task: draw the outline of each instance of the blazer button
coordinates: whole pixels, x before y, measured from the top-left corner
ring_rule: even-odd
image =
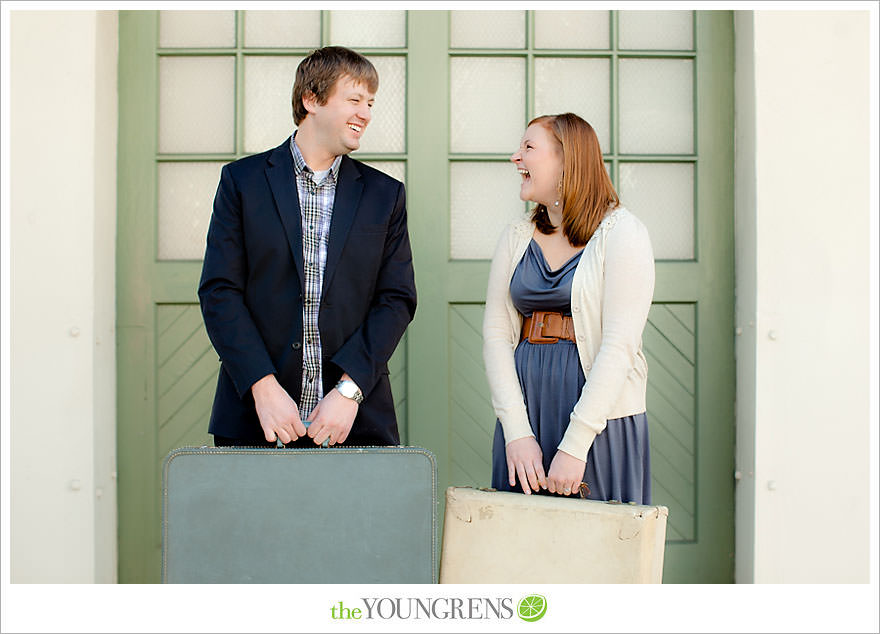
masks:
[[[302,344],[299,342],[295,342],[291,345],[294,350],[298,350],[301,348]]]

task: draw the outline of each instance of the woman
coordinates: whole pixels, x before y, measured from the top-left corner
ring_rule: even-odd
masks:
[[[590,498],[650,504],[650,461],[645,399],[647,366],[641,347],[641,337],[651,304],[654,282],[653,254],[646,227],[622,206],[605,169],[596,134],[590,125],[575,114],[536,117],[528,124],[519,149],[511,158],[522,177],[520,199],[537,203],[529,219],[509,225],[500,238],[490,269],[484,321],[484,359],[497,422],[494,441],[492,487],[515,492],[517,480],[524,493],[539,492],[577,495],[581,482],[589,483]]]

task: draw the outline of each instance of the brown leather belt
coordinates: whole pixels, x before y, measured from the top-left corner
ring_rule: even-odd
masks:
[[[521,340],[527,339],[532,344],[548,344],[555,343],[560,339],[575,341],[575,337],[572,317],[558,312],[542,311],[535,311],[531,317],[524,318],[521,333]]]

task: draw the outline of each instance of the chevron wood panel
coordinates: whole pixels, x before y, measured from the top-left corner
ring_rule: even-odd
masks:
[[[482,323],[484,306],[476,304],[452,304],[450,308],[449,322],[451,334],[449,338],[450,378],[450,472],[452,485],[484,487],[489,486],[491,478],[491,458],[492,440],[496,420],[491,404],[482,357]]]
[[[652,503],[669,507],[667,526],[667,541],[687,542],[695,540],[696,512],[696,433],[695,418],[696,368],[695,304],[673,304],[655,303],[650,310],[643,337],[643,347],[648,363],[647,414],[650,428],[652,473]]]
[[[205,332],[200,310],[197,304],[163,305],[156,306],[157,342],[157,418],[159,455],[162,460],[173,449],[183,446],[213,444],[212,438],[207,432],[210,413],[219,367],[218,358]]]

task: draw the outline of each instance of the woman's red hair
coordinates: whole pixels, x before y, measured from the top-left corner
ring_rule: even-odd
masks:
[[[562,191],[560,201],[562,208],[562,231],[573,246],[582,246],[586,244],[608,211],[620,205],[619,197],[605,168],[602,154],[596,133],[590,124],[580,117],[572,113],[538,116],[527,125],[538,124],[544,126],[561,146],[563,157]],[[531,218],[541,233],[550,234],[557,229],[551,222],[545,206],[539,203],[533,210]]]

